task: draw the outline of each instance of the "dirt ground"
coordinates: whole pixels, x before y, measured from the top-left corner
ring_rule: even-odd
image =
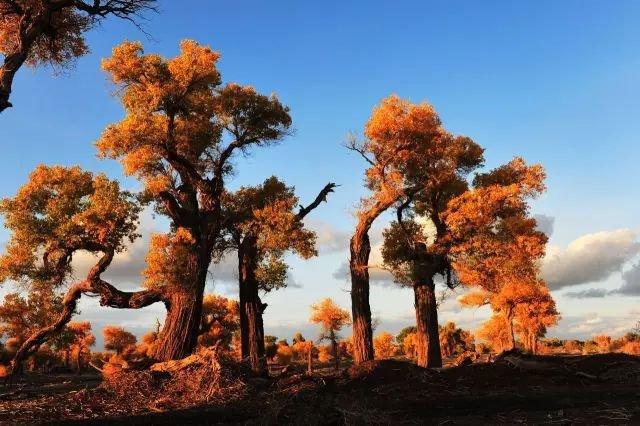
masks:
[[[350,368],[337,375],[320,372],[311,378],[298,373],[268,380],[247,380],[247,392],[232,401],[181,409],[164,410],[157,406],[141,404],[139,399],[114,401],[111,391],[101,386],[98,376],[65,376],[45,377],[29,376],[9,389],[0,387],[0,423],[5,424],[203,424],[423,424],[450,425],[507,424],[640,424],[640,358],[619,353],[587,356],[538,356],[508,355],[491,362],[434,370],[425,370],[405,361],[393,360],[371,362],[362,366]]]

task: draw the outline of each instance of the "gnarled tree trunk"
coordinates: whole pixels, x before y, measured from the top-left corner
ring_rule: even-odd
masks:
[[[168,296],[165,305],[167,309],[167,313],[164,324],[158,338],[158,343],[152,357],[159,361],[165,361],[181,359],[191,354],[195,348],[201,319],[203,293],[194,288],[173,290]]]
[[[196,346],[201,324],[202,304],[208,269],[211,259],[211,250],[206,247],[195,246],[189,263],[192,273],[176,286],[170,286],[166,292],[164,301],[167,311],[165,322],[158,338],[158,343],[153,354],[154,358],[160,361],[166,361],[184,358],[192,353]]]
[[[353,360],[357,364],[374,359],[373,336],[371,321],[371,311],[369,301],[369,296],[370,292],[368,267],[369,257],[371,249],[368,234],[368,227],[364,230],[359,227],[351,239],[350,246],[351,302],[352,300],[353,342]]]
[[[426,282],[419,282],[414,285],[414,292],[416,319],[416,341],[417,363],[420,367],[433,368],[442,367],[442,359],[439,338],[439,332],[437,310],[437,306],[435,294],[435,286],[431,278]]]
[[[238,249],[239,284],[241,345],[241,355],[243,359],[249,359],[252,371],[257,375],[264,375],[268,374],[265,352],[263,319],[262,315],[265,307],[260,300],[258,283],[255,274],[257,267],[257,242],[254,236],[248,236],[243,239]]]

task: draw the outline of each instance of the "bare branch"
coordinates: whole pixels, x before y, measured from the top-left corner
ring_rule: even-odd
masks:
[[[322,202],[326,202],[328,194],[334,192],[334,189],[340,185],[333,183],[328,183],[320,192],[317,196],[313,202],[306,207],[300,205],[300,210],[296,216],[297,220],[301,220],[308,214],[313,210],[319,206]]]
[[[357,153],[371,166],[375,166],[374,160],[369,157],[362,143],[358,142],[354,134],[349,134],[347,141],[342,145],[346,148]]]

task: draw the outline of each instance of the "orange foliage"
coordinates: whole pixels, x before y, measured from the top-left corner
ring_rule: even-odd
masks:
[[[508,332],[507,321],[504,315],[499,313],[494,315],[488,320],[477,330],[476,335],[481,339],[487,342],[495,352],[500,352],[509,348],[510,344],[510,337]]]
[[[390,333],[386,332],[382,332],[375,337],[373,342],[374,346],[375,355],[377,359],[387,359],[393,357],[396,353],[398,349],[394,341],[394,336]]]
[[[402,342],[402,348],[405,355],[409,358],[416,358],[416,347],[417,341],[415,332],[406,335]]]
[[[350,315],[348,311],[335,304],[330,298],[326,298],[318,303],[311,306],[312,313],[310,319],[311,322],[321,324],[323,335],[327,335],[330,333],[335,333],[341,330],[346,325],[350,324]]]
[[[108,325],[103,328],[102,333],[103,333],[105,349],[115,351],[118,356],[133,348],[137,340],[135,336],[121,327],[110,325]]]
[[[212,346],[217,344],[220,348],[228,351],[232,351],[233,338],[239,329],[239,306],[237,301],[213,294],[204,295],[202,318],[201,333],[198,339],[199,344],[203,346]]]

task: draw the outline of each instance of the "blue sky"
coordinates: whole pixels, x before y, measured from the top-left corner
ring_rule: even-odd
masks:
[[[220,67],[224,80],[252,85],[266,93],[275,92],[291,108],[296,132],[278,147],[265,149],[237,161],[238,173],[230,185],[255,184],[274,173],[296,187],[304,203],[330,180],[342,185],[328,204],[315,211],[310,225],[322,230],[321,256],[308,262],[292,259],[292,277],[299,286],[268,296],[267,332],[284,336],[299,328],[314,334],[307,322],[309,304],[327,295],[348,307],[348,283],[335,272],[346,259],[346,239],[353,225],[352,212],[362,194],[363,163],[340,146],[349,131],[360,132],[375,103],[392,92],[415,101],[427,100],[435,106],[449,131],[468,135],[486,148],[487,167],[494,167],[517,155],[546,166],[549,191],[534,204],[534,212],[553,219],[549,265],[546,270],[563,316],[562,324],[550,334],[585,337],[605,329],[621,333],[639,319],[640,271],[637,267],[640,200],[637,194],[640,122],[640,26],[640,3],[633,1],[598,2],[594,1],[478,2],[466,1],[344,2],[163,0],[159,12],[143,24],[151,40],[129,23],[110,20],[87,35],[92,53],[78,60],[75,68],[55,77],[51,70],[22,69],[14,83],[13,108],[0,115],[0,196],[11,196],[37,163],[79,165],[94,171],[104,171],[135,189],[136,182],[122,177],[119,163],[96,159],[93,143],[106,125],[122,118],[122,111],[100,67],[100,59],[109,55],[112,47],[126,39],[143,41],[147,51],[173,56],[181,39],[192,38],[222,52]],[[372,308],[391,332],[413,321],[412,294],[381,281],[373,287]],[[120,321],[137,330],[150,327],[154,317],[163,315],[160,307],[140,312],[106,312],[88,303],[81,314],[97,322]],[[443,308],[441,320],[453,319],[474,329],[486,313],[458,310],[454,298]],[[628,284],[631,291],[584,299],[586,289],[614,290]],[[146,230],[161,230],[165,222],[146,218]],[[218,279],[216,291],[232,293],[232,287]],[[132,253],[129,268],[140,267]],[[0,242],[9,236],[2,230]]]

